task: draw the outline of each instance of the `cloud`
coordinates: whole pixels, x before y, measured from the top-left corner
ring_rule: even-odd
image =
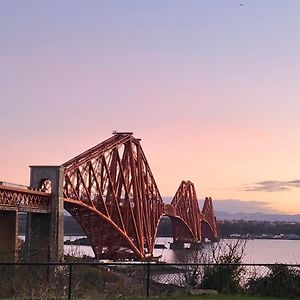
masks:
[[[224,200],[218,199],[213,199],[213,203],[215,211],[222,211],[230,213],[241,213],[239,212],[248,213],[257,213],[257,212],[273,214],[282,213],[279,210],[272,208],[268,202],[252,200],[253,201],[245,201],[238,199],[222,199]],[[164,196],[163,199],[165,203],[170,203],[172,199],[172,197],[168,196]],[[202,209],[204,201],[205,200],[199,200],[199,205],[200,209]]]
[[[273,214],[279,213],[282,211],[272,208],[268,202],[254,200],[246,201],[235,199],[213,200],[213,204],[216,211],[222,211],[230,213],[241,213],[239,212],[248,213],[259,213],[257,212]],[[201,205],[202,208],[203,203],[203,201],[200,205]]]
[[[230,213],[260,213],[273,214],[280,213],[280,211],[276,209],[272,208],[268,202],[252,200],[253,201],[245,201],[237,199],[225,199],[223,200],[213,200],[214,209],[217,211],[224,211]],[[202,207],[202,203],[199,205]]]
[[[251,186],[246,186],[241,188],[242,191],[252,191],[257,192],[255,191],[274,192],[287,191],[291,189],[291,188],[295,188],[300,187],[300,179],[296,179],[298,180],[284,181],[273,180],[257,182]]]

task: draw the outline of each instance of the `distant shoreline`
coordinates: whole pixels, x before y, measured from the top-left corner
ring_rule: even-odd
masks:
[[[223,237],[220,239],[240,239],[245,240],[243,239],[250,240],[277,240],[275,241],[282,240],[300,240],[300,238],[287,238],[279,237],[281,238],[269,237],[251,237],[247,238],[243,237]],[[64,241],[64,245],[68,245],[87,246],[91,246],[89,241],[88,238],[84,237],[80,238],[79,238],[73,241],[69,240]],[[172,236],[162,236],[164,237],[158,236],[160,238],[172,238]],[[156,246],[155,248],[159,249],[161,244],[155,244]],[[69,236],[73,236],[71,235],[67,235],[64,237]],[[72,235],[75,236],[77,235]]]

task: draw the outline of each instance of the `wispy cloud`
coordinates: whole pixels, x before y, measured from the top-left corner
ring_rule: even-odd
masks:
[[[229,199],[213,199],[213,203],[215,211],[222,211],[230,213],[256,213],[260,212],[262,213],[277,214],[282,212],[280,211],[275,208],[271,207],[270,203],[262,201],[252,200]],[[165,203],[170,203],[172,199],[172,197],[168,196],[164,196],[163,199]],[[204,201],[203,199],[199,200],[199,204],[201,210],[202,209]]]
[[[223,211],[231,213],[238,213],[242,212],[247,213],[257,213],[259,212],[264,213],[268,213],[273,214],[280,213],[280,211],[270,206],[270,203],[262,201],[252,200],[245,201],[238,199],[227,199],[221,200],[217,199],[213,199],[213,204],[216,211]]]
[[[295,179],[297,180],[285,181],[271,180],[258,182],[253,184],[254,185],[245,186],[240,189],[243,191],[251,191],[255,192],[257,191],[274,192],[287,191],[293,188],[295,188],[300,187],[300,179]]]

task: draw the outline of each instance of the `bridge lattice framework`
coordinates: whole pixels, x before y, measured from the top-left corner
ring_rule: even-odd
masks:
[[[205,198],[203,209],[200,210],[194,184],[189,181],[182,181],[171,203],[164,204],[153,175],[140,143],[140,139],[135,138],[132,133],[116,133],[110,138],[59,166],[32,166],[30,187],[21,188],[17,186],[0,185],[0,216],[6,213],[28,212],[26,239],[28,252],[33,248],[48,249],[51,260],[57,261],[63,259],[63,210],[66,209],[80,224],[90,241],[96,258],[126,258],[145,259],[152,256],[159,223],[163,215],[171,218],[174,244],[193,243],[199,243],[207,238],[213,240],[217,238],[216,220],[211,198]],[[6,236],[10,230],[0,230],[0,239]],[[42,238],[40,227],[46,228]],[[44,255],[38,259],[46,259]]]

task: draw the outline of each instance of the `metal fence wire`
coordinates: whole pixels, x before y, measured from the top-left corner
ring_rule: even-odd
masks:
[[[29,299],[115,299],[123,297],[133,298],[184,293],[190,292],[196,289],[213,290],[222,293],[243,293],[263,295],[266,291],[266,295],[275,296],[291,297],[300,296],[300,265],[296,264],[225,264],[181,263],[121,262],[104,263],[98,262],[36,263],[30,262],[16,263],[1,263],[0,264],[0,298]]]

